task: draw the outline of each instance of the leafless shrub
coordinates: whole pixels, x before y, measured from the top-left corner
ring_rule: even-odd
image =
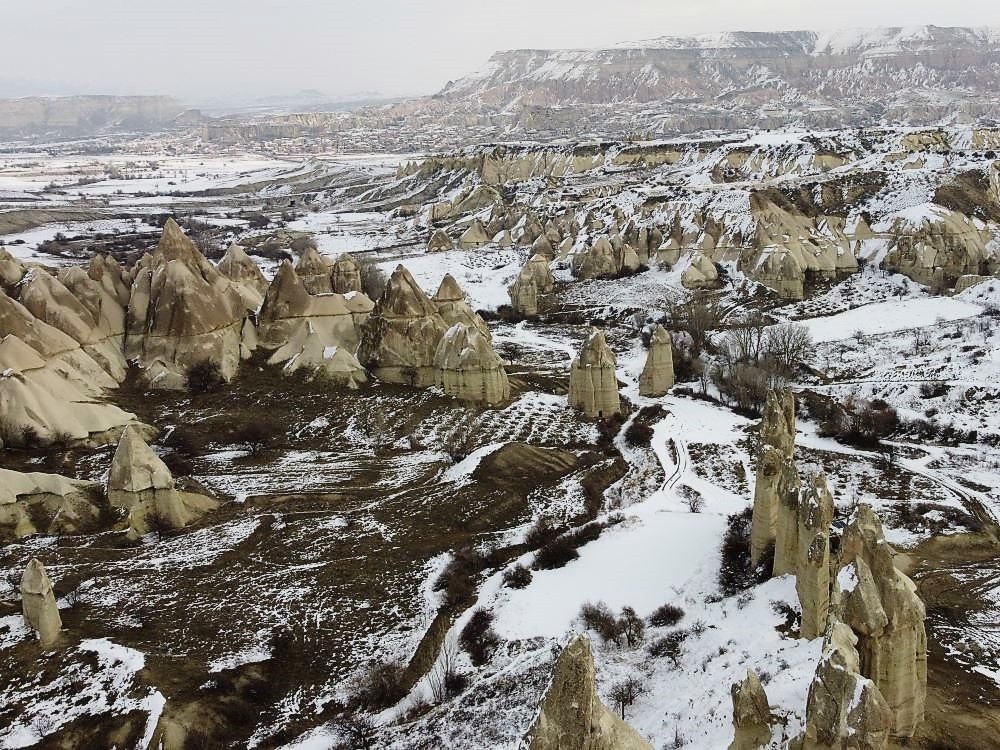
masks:
[[[630,676],[624,680],[614,684],[611,689],[609,696],[612,701],[619,709],[623,720],[625,719],[625,713],[627,708],[634,704],[637,699],[645,690],[643,682],[638,678],[634,676]]]

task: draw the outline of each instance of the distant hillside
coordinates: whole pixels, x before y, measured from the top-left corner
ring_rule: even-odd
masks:
[[[105,132],[158,130],[170,126],[186,110],[179,102],[169,96],[122,96],[81,95],[60,97],[32,97],[0,99],[0,137],[55,136],[62,137],[91,135]]]
[[[539,108],[663,104],[661,110],[651,113],[661,131],[738,127],[751,124],[778,125],[796,121],[815,126],[852,125],[887,119],[923,124],[945,118],[964,120],[1000,116],[1000,30],[988,28],[948,28],[920,26],[819,32],[736,32],[686,37],[666,37],[617,45],[606,49],[552,50],[515,50],[496,53],[482,70],[448,84],[436,97],[465,110],[493,110],[509,114]]]

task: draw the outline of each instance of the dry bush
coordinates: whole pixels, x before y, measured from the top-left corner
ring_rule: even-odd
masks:
[[[492,628],[493,614],[489,610],[477,608],[472,614],[469,620],[460,633],[459,642],[462,647],[469,655],[473,665],[480,666],[488,662],[500,642],[499,638]]]
[[[664,627],[676,625],[684,616],[684,612],[682,608],[668,603],[657,608],[648,618],[651,625],[655,627]]]
[[[504,584],[510,588],[517,589],[523,589],[529,585],[533,577],[530,569],[519,564],[503,572],[503,578]]]

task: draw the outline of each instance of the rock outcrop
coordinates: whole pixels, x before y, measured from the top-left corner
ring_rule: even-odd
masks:
[[[154,528],[181,528],[218,504],[214,500],[206,496],[177,489],[169,469],[143,440],[135,429],[129,427],[123,432],[112,461],[105,485],[108,500],[112,506],[126,509],[129,514],[129,525],[133,534],[142,534]]]
[[[363,326],[358,356],[360,362],[382,380],[422,387],[433,385],[438,381],[438,371],[434,364],[437,348],[448,327],[435,306],[404,267],[399,265],[388,280],[384,293],[376,303],[373,312]]]
[[[458,242],[458,248],[465,250],[478,248],[487,245],[490,241],[490,237],[487,233],[485,228],[479,219],[475,219],[472,223],[461,235]]]
[[[0,540],[11,541],[37,533],[58,534],[78,534],[102,529],[103,490],[99,484],[72,479],[60,475],[34,472],[24,473],[0,469]]]
[[[594,661],[589,641],[583,636],[577,636],[562,652],[557,660],[549,687],[539,707],[539,714],[525,736],[525,743],[530,750],[652,750],[652,746],[633,729],[601,702],[596,690]]]
[[[332,269],[333,263],[325,256],[320,254],[315,247],[308,247],[302,254],[295,268],[295,272],[302,280],[303,284],[308,292],[314,295],[329,294],[333,292],[332,283]]]
[[[446,394],[463,401],[492,405],[503,403],[510,399],[510,388],[503,363],[492,347],[488,338],[478,327],[460,322],[451,326],[440,340],[434,359],[434,366],[438,369],[440,381]]]
[[[362,269],[361,265],[354,256],[348,253],[342,253],[333,264],[331,271],[332,292],[345,295],[354,292],[361,293],[363,289],[362,280]]]
[[[305,368],[332,381],[354,388],[368,380],[355,354],[360,340],[362,326],[375,308],[370,299],[362,293],[310,295],[289,262],[285,260],[280,267],[266,294],[260,311],[257,332],[258,346],[272,353],[267,361],[271,364],[282,364],[290,372]]]
[[[445,251],[454,249],[454,243],[446,232],[442,229],[436,229],[429,239],[427,246],[427,252],[433,252]]]
[[[927,665],[925,619],[925,609],[913,582],[894,566],[894,551],[885,539],[880,520],[869,506],[862,504],[857,509],[842,535],[840,554],[841,569],[837,576],[837,584],[840,591],[838,608],[842,619],[857,636],[862,674],[873,680],[888,704],[891,714],[891,734],[897,737],[911,737],[923,720],[926,697]]]
[[[741,682],[732,684],[731,691],[733,707],[734,741],[729,745],[729,750],[759,750],[770,742],[772,732],[771,727],[772,720],[769,702],[765,691],[756,672],[748,669],[746,678]]]
[[[571,365],[568,400],[571,407],[583,411],[588,418],[605,418],[620,412],[621,408],[616,373],[616,362],[614,354],[607,344],[603,332],[592,328],[582,347],[581,352]]]
[[[104,390],[115,387],[119,382],[71,336],[35,317],[21,304],[0,291],[0,331],[5,334],[0,342],[0,423],[3,427],[2,442],[11,445],[26,445],[35,440],[48,442],[56,438],[90,442],[98,446],[116,438],[122,426],[134,420],[135,416],[103,401]]]
[[[795,419],[794,397],[789,390],[768,392],[760,428],[761,449],[758,456],[753,508],[751,542],[751,557],[754,562],[759,561],[766,550],[775,544],[780,489],[792,485],[795,471],[792,461],[794,453]]]
[[[533,317],[540,313],[541,297],[552,292],[554,288],[554,281],[548,261],[544,256],[535,254],[531,257],[522,268],[515,282],[509,287],[508,291],[513,309],[520,317]]]
[[[574,276],[581,279],[610,279],[639,270],[641,264],[637,255],[632,247],[624,242],[620,236],[616,235],[612,237],[601,236],[592,245],[579,251],[573,257],[571,269]]]
[[[22,576],[20,587],[23,614],[26,625],[36,632],[42,648],[49,649],[58,643],[62,624],[52,586],[44,566],[37,558],[31,558]]]
[[[463,291],[451,274],[446,274],[433,298],[433,300],[438,312],[448,327],[460,324],[474,328],[489,341],[493,338],[489,329],[482,317],[475,312],[469,304]]]
[[[824,474],[815,474],[808,479],[801,494],[798,511],[798,534],[796,576],[796,588],[802,611],[800,636],[807,639],[816,638],[824,634],[827,628],[830,605],[831,580],[830,571],[830,527],[834,513],[834,503]]]
[[[718,288],[719,283],[718,271],[713,262],[701,252],[693,252],[688,264],[681,274],[681,283],[685,288],[694,290]]]
[[[805,733],[791,742],[793,750],[883,750],[887,748],[893,714],[875,683],[861,675],[859,655],[855,647],[857,639],[848,626],[834,621],[827,636],[818,668],[808,691]]]
[[[139,361],[143,367],[145,380],[157,387],[178,389],[185,387],[187,371],[191,366],[208,363],[216,367],[224,380],[230,380],[236,373],[241,357],[241,344],[246,307],[235,285],[203,256],[171,218],[166,224],[157,250],[137,267],[129,304],[125,355]]]
[[[672,342],[670,334],[661,325],[657,325],[651,336],[646,361],[639,380],[639,394],[648,397],[657,397],[665,395],[674,384],[674,373],[672,357]]]
[[[217,266],[218,270],[233,283],[240,294],[246,309],[251,310],[258,310],[269,285],[257,264],[250,258],[241,246],[233,244],[227,251]]]

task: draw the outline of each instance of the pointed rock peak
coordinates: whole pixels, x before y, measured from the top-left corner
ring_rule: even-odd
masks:
[[[755,671],[748,669],[746,678],[741,682],[733,684],[731,690],[734,714],[734,724],[738,727],[770,724],[770,706],[764,687]]]
[[[656,345],[671,344],[672,340],[670,334],[661,324],[657,324],[652,333],[650,340],[651,344]]]
[[[52,586],[46,570],[43,564],[36,558],[32,558],[29,562],[22,576],[20,587],[22,594],[36,595],[40,595],[44,596],[52,591]]]
[[[301,256],[298,264],[295,268],[296,272],[303,275],[318,275],[327,273],[329,269],[330,264],[326,258],[320,254],[315,247],[308,247]]]
[[[198,265],[204,258],[194,243],[183,231],[173,218],[168,218],[164,226],[160,241],[153,256],[159,256],[166,260],[180,260],[187,264]]]
[[[114,455],[107,479],[107,490],[112,491],[137,492],[150,489],[169,489],[173,487],[173,480],[169,469],[144,441],[132,425],[127,425],[123,432]]]
[[[548,266],[549,260],[544,256],[535,252],[529,259],[526,264],[540,264]]]
[[[349,266],[360,270],[361,266],[360,262],[350,253],[346,252],[339,255],[335,261],[335,265],[340,266]]]
[[[592,251],[607,254],[612,254],[614,250],[611,240],[609,239],[607,235],[603,235],[597,239],[592,246]]]
[[[465,300],[465,295],[458,283],[450,273],[447,273],[442,280],[440,285],[434,297],[435,302],[450,302]]]
[[[261,310],[261,317],[271,319],[278,317],[284,317],[288,310],[299,312],[305,309],[309,304],[309,294],[290,261],[283,260],[264,296],[264,304]]]
[[[581,350],[580,360],[582,364],[593,366],[607,366],[614,367],[616,363],[614,354],[608,345],[603,332],[597,328],[592,328],[590,333],[585,341]]]
[[[223,263],[236,264],[241,264],[254,263],[245,251],[243,247],[237,244],[232,244],[228,249],[220,262],[220,267]]]
[[[401,317],[415,317],[436,314],[436,308],[406,268],[400,264],[392,273],[376,308],[376,313],[389,314]]]

